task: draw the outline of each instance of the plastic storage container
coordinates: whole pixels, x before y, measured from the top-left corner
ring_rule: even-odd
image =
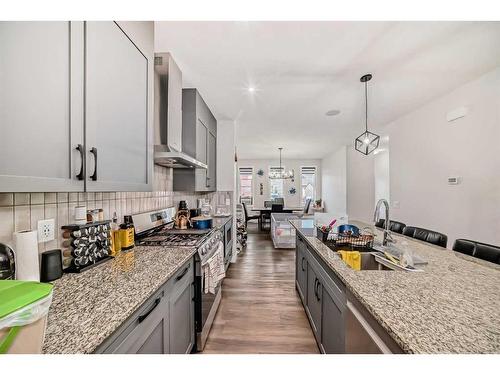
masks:
[[[26,354],[34,354],[41,353],[46,324],[46,319],[52,299],[52,291],[53,285],[31,281],[3,280],[0,283],[0,354],[8,353],[9,354],[21,353]]]
[[[297,215],[286,213],[271,213],[271,234],[275,249],[276,248],[295,248],[295,239],[296,233],[294,228],[289,222],[289,220],[296,220],[301,218]]]

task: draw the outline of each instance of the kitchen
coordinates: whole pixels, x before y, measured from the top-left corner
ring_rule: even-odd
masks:
[[[500,66],[500,28],[497,22],[379,23],[100,21],[0,22],[1,71],[0,214],[1,295],[0,348],[8,353],[83,354],[190,354],[323,353],[327,354],[380,353],[500,353],[499,232],[497,171],[500,166],[493,145],[498,133]],[[320,63],[314,57],[328,36],[337,33],[335,44],[348,57],[335,61],[338,51],[326,51]],[[456,73],[437,81],[429,76],[436,70],[428,61],[448,67],[453,61]],[[347,34],[356,34],[360,43],[351,49]],[[415,57],[397,67],[393,62],[409,54]],[[456,62],[466,49],[477,57]],[[22,322],[11,320],[21,312],[31,311]],[[380,38],[374,48],[369,45],[372,34]],[[446,47],[436,50],[433,40],[441,40]],[[385,58],[377,50],[394,49]],[[308,52],[296,57],[295,47]],[[471,217],[486,222],[478,227]]]

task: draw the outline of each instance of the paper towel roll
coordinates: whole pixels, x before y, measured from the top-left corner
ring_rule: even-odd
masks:
[[[16,277],[17,280],[23,280],[40,281],[38,245],[37,231],[22,231],[13,233],[15,248],[15,255]]]

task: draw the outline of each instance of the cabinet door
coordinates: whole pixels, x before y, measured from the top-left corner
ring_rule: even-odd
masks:
[[[307,291],[308,289],[306,300],[307,301],[306,308],[306,312],[308,313],[310,320],[312,329],[317,341],[321,343],[321,301],[320,296],[317,292],[318,290],[318,286],[320,282],[318,277],[316,271],[312,268],[310,263],[307,263]]]
[[[324,353],[331,354],[338,354],[345,353],[345,323],[344,319],[345,303],[339,300],[333,292],[329,290],[328,286],[321,282],[318,288],[318,293],[320,296],[322,309],[321,338],[321,346]]]
[[[207,149],[208,139],[208,130],[204,124],[200,119],[197,119],[196,128],[196,159],[206,164],[208,159]],[[208,191],[208,171],[205,169],[195,169],[195,191]]]
[[[296,277],[299,295],[304,303],[306,301],[307,291],[307,260],[302,246],[298,245],[296,255]],[[300,241],[297,243],[302,244]]]
[[[150,136],[148,126],[149,76],[148,59],[127,34],[114,22],[86,22],[86,118],[87,172],[87,190],[92,191],[120,190],[127,191],[142,191],[151,189],[149,141]]]
[[[165,354],[169,353],[169,322],[168,301],[166,296],[159,296],[153,300],[150,300],[144,307],[141,312],[136,321],[132,322],[132,330],[128,331],[118,338],[118,342],[113,344],[111,348],[105,352],[128,354]]]
[[[170,353],[179,354],[190,353],[193,347],[195,337],[193,287],[193,273],[188,271],[193,268],[191,261],[186,267],[186,273],[182,272],[174,281],[173,291],[171,295],[170,306]]]
[[[79,180],[77,175],[83,167],[83,162],[80,152],[76,149],[79,144],[83,153],[83,22],[13,22],[0,22],[0,191],[84,191],[84,178],[82,173]]]
[[[207,175],[208,173],[207,182],[207,187],[209,191],[216,191],[216,136],[210,132],[208,132],[208,168]]]

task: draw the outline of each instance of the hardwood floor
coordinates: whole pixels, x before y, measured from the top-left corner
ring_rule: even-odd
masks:
[[[312,353],[318,353],[319,351],[300,299],[295,289],[295,251],[291,249],[274,249],[269,233],[259,233],[256,225],[249,225],[249,233],[247,247],[238,257],[237,263],[231,265],[224,281],[222,299],[203,353]]]

